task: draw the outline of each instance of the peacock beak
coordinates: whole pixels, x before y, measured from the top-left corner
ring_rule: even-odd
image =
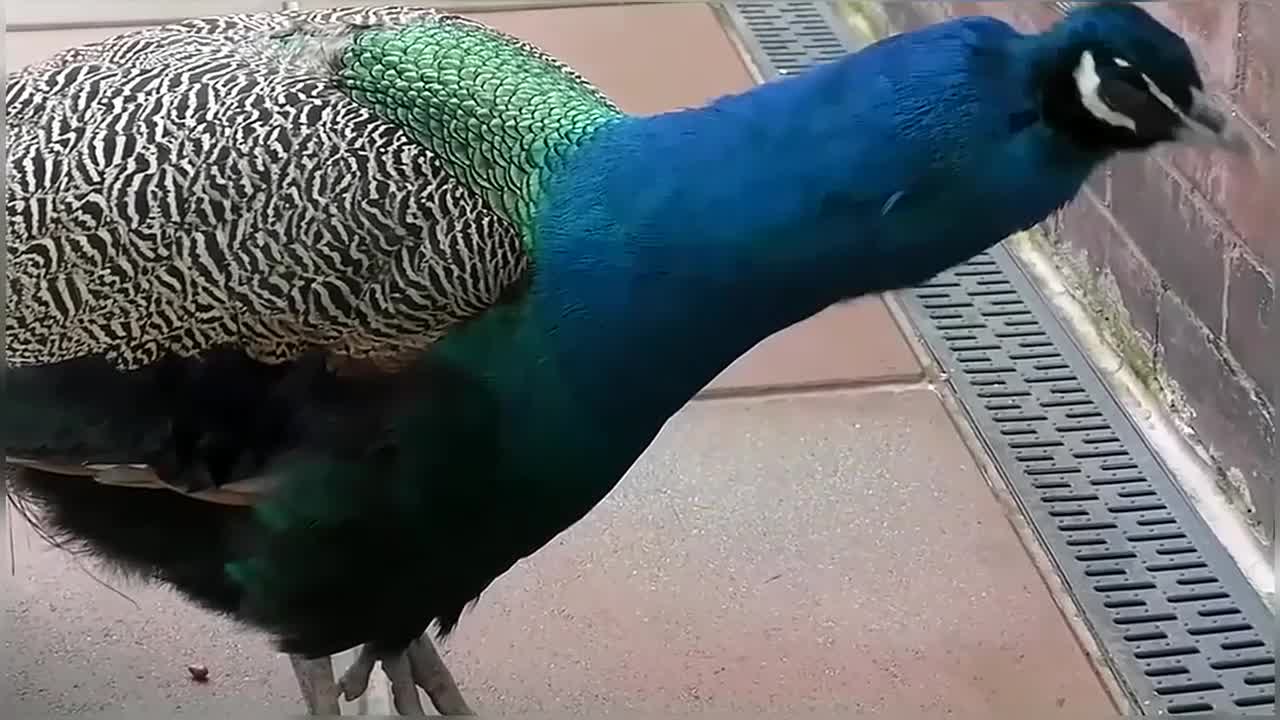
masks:
[[[1213,103],[1203,92],[1192,89],[1192,103],[1183,118],[1185,126],[1179,134],[1179,139],[1187,143],[1220,147],[1241,155],[1252,156],[1253,148],[1246,129],[1227,112]]]

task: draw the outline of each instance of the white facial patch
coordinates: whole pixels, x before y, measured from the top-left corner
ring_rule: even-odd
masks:
[[[1090,50],[1082,53],[1080,62],[1073,73],[1082,102],[1086,109],[1098,119],[1113,126],[1136,130],[1136,122],[1131,118],[1109,107],[1098,94],[1101,80],[1098,74],[1094,58]]]
[[[1156,98],[1178,116],[1185,121],[1186,117],[1182,110],[1176,105],[1172,99],[1158,87],[1150,77],[1143,73],[1142,77],[1152,95]]]

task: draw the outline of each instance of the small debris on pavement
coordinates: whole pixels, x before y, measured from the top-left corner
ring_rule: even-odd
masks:
[[[187,669],[192,679],[198,682],[208,682],[209,670],[206,665],[198,664],[192,664],[187,666]]]

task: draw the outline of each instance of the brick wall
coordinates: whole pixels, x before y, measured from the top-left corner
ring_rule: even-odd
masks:
[[[1076,280],[1089,305],[1102,310],[1104,330],[1151,386],[1184,418],[1201,445],[1210,451],[1224,482],[1270,541],[1275,539],[1275,492],[1280,469],[1277,409],[1280,405],[1280,187],[1276,146],[1279,134],[1280,6],[1272,0],[1180,0],[1144,4],[1153,14],[1187,38],[1204,69],[1209,92],[1230,103],[1258,138],[1262,156],[1256,164],[1188,149],[1117,159],[1092,179],[1078,200],[1043,225],[1061,267]],[[1025,32],[1042,28],[1062,17],[1053,3],[961,2],[885,3],[890,26],[904,29],[958,15],[979,13],[999,16]]]

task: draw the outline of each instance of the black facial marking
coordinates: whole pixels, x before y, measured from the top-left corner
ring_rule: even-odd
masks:
[[[1101,82],[1098,91],[1099,98],[1110,108],[1134,121],[1135,125],[1133,132],[1137,137],[1152,140],[1173,140],[1176,131],[1182,124],[1181,117],[1160,98],[1155,95],[1140,72],[1132,68],[1114,67],[1100,71]],[[1188,102],[1181,105],[1184,110],[1190,103],[1188,93]]]

